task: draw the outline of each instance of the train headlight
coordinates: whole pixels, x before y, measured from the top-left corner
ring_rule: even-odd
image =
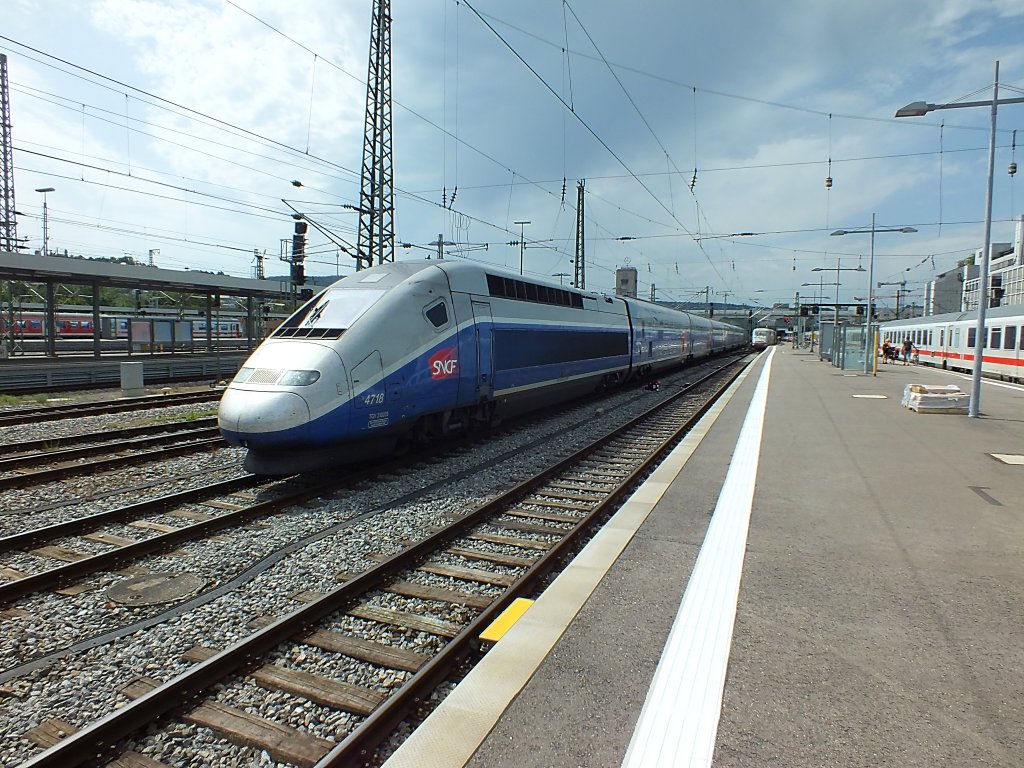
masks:
[[[277,384],[284,386],[304,386],[314,384],[320,377],[320,372],[315,370],[294,370],[285,372],[283,376],[278,380]]]

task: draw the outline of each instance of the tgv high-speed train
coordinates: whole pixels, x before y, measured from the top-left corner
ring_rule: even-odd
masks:
[[[218,421],[226,440],[249,449],[245,467],[260,474],[283,474],[358,460],[392,451],[400,437],[428,440],[530,410],[744,344],[747,334],[738,328],[649,303],[577,290],[464,261],[431,260],[380,265],[347,276],[318,294],[276,329],[242,367],[221,398]]]
[[[751,343],[752,347],[757,350],[762,350],[770,346],[777,344],[778,340],[777,332],[773,329],[764,327],[759,327],[752,330]]]
[[[973,372],[975,353],[978,314],[975,310],[970,312],[937,315],[885,322],[880,325],[880,342],[888,341],[898,347],[906,338],[914,345],[917,362],[965,372]],[[985,375],[1013,381],[1024,381],[1024,305],[1011,305],[986,309],[985,330],[983,337],[982,371]]]

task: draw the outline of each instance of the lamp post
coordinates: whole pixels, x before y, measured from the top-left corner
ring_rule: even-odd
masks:
[[[849,234],[871,233],[868,275],[869,293],[868,291],[865,330],[865,346],[864,373],[873,372],[872,362],[874,358],[874,345],[872,339],[873,280],[874,240],[876,232],[890,232],[913,233],[918,231],[912,227],[905,227],[877,228],[875,224],[876,213],[872,213],[872,221],[870,229],[857,229],[851,230],[839,229],[831,233],[832,236],[841,236]]]
[[[1024,98],[998,99],[999,75],[999,62],[996,60],[992,99],[988,101],[983,101],[936,104],[921,102],[914,102],[898,110],[895,115],[897,118],[922,116],[934,110],[987,106],[991,107],[991,120],[984,230],[984,241],[980,268],[978,313],[971,392],[968,417],[979,417],[980,410],[982,360],[985,343],[985,317],[989,296],[989,265],[990,253],[994,162],[997,116],[997,106],[1001,104],[1024,103]]]
[[[43,194],[44,198],[43,209],[43,254],[44,256],[48,255],[48,228],[47,205],[47,193],[56,191],[54,187],[47,187],[45,188],[37,188],[35,191]]]
[[[843,271],[864,272],[863,267],[845,268],[841,268],[841,257],[837,257],[837,266],[834,268],[814,267],[811,272],[836,271],[836,291],[833,321],[833,340],[832,344],[833,358],[833,365],[835,362],[835,357],[834,352],[838,348],[839,306],[839,272]]]
[[[519,242],[520,246],[520,274],[524,275],[523,256],[525,247],[524,234],[524,227],[532,222],[531,221],[527,221],[515,221],[514,224],[520,225],[521,229],[521,237]]]

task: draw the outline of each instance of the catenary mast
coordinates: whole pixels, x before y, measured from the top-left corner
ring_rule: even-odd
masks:
[[[13,146],[7,63],[7,55],[0,53],[0,141],[2,141],[2,157],[0,157],[0,176],[2,176],[2,207],[0,207],[0,250],[17,251]]]
[[[390,0],[375,0],[371,30],[361,185],[357,250],[357,269],[394,261],[392,118],[391,57],[391,29]]]

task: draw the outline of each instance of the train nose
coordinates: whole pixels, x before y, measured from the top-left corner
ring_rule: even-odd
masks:
[[[305,441],[308,437],[310,413],[307,403],[300,395],[290,392],[249,391],[228,387],[221,400],[218,415],[218,424],[224,437],[230,442],[248,447],[284,446]]]

